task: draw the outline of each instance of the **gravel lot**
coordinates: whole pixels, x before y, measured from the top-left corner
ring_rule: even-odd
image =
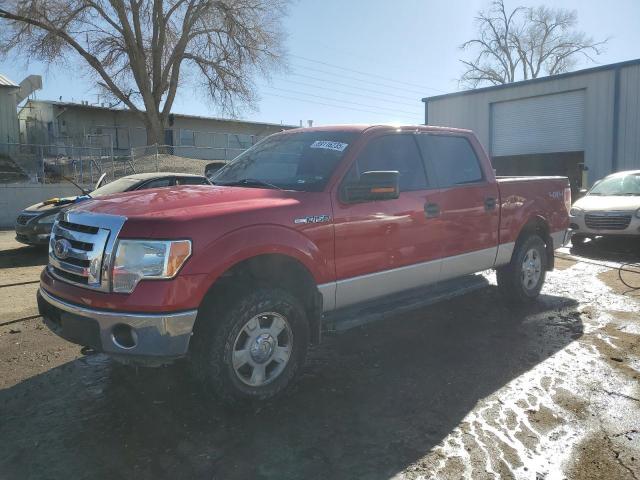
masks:
[[[87,478],[318,479],[341,478],[391,479],[640,479],[640,291],[631,291],[619,281],[617,270],[601,265],[638,252],[637,244],[603,241],[569,252],[582,261],[558,260],[558,268],[549,275],[540,300],[533,306],[516,310],[505,307],[493,285],[453,300],[330,337],[311,352],[309,362],[296,386],[271,404],[233,411],[203,399],[181,365],[149,370],[120,367],[102,355],[82,356],[78,347],[62,341],[42,326],[34,303],[37,281],[47,253],[14,243],[13,232],[0,232],[0,479],[47,478]],[[623,278],[640,285],[640,276],[629,273]]]

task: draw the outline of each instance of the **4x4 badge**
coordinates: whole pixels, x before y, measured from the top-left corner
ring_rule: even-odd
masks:
[[[315,216],[310,216],[298,218],[294,219],[294,224],[301,224],[322,223],[329,222],[331,216],[327,215],[317,215]]]

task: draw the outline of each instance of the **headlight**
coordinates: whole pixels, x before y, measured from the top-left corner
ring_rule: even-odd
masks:
[[[585,212],[581,209],[577,207],[574,207],[570,209],[570,215],[575,217],[578,216],[582,216],[584,213]]]
[[[36,223],[38,224],[45,225],[52,225],[55,221],[58,212],[56,212],[39,218]]]
[[[118,244],[112,274],[114,292],[131,293],[141,279],[168,279],[175,276],[191,254],[191,244],[190,240],[165,241],[143,240],[120,240]]]

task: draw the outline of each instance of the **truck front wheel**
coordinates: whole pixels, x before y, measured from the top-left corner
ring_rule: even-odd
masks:
[[[526,303],[535,300],[538,296],[544,283],[548,263],[547,252],[543,241],[538,235],[531,235],[517,245],[509,264],[497,269],[497,281],[500,291],[507,300],[514,303]]]
[[[220,309],[205,305],[199,313],[198,323],[192,341],[192,365],[198,379],[204,383],[205,388],[227,403],[250,399],[265,400],[275,396],[287,387],[304,364],[309,338],[309,330],[304,308],[296,298],[283,290],[264,288],[240,294],[228,307]]]

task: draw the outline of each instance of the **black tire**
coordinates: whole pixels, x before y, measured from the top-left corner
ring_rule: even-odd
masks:
[[[191,348],[191,367],[196,377],[203,385],[206,391],[214,395],[227,404],[235,404],[239,401],[264,400],[274,397],[282,392],[293,380],[304,364],[309,340],[309,328],[304,307],[294,296],[281,289],[260,288],[239,294],[223,308],[217,308],[213,302],[205,302],[199,312]],[[285,349],[286,345],[280,346],[283,337],[276,335],[275,344],[270,340],[258,345],[254,352],[248,345],[257,345],[258,339],[253,342],[246,332],[250,321],[257,321],[258,329],[263,328],[263,322],[276,322],[278,318],[284,318],[287,326],[283,331],[286,338],[290,338],[290,352],[286,363],[278,361],[274,358],[261,361],[260,365],[253,367],[247,363],[237,372],[233,362],[234,351],[238,352],[236,344],[242,341],[242,335],[246,336],[245,348],[241,351],[251,355],[250,360],[254,363],[253,353],[264,354],[260,347],[266,345],[266,349]],[[264,363],[263,378],[267,377],[269,371],[273,372],[278,371],[274,378],[265,380],[264,384],[253,386],[246,383],[253,380],[253,369],[262,367]],[[245,378],[242,369],[246,366],[252,369]]]
[[[509,303],[520,304],[530,303],[537,298],[544,283],[548,264],[547,251],[543,241],[538,235],[531,235],[517,244],[510,263],[497,269],[497,279],[498,287],[502,295]],[[533,252],[539,260],[539,273],[537,268],[529,267],[525,270],[524,266],[525,258]],[[536,276],[531,272],[536,271]]]

